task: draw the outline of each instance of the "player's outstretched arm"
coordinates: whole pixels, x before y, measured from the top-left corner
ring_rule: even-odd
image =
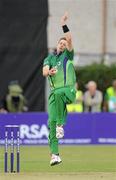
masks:
[[[70,51],[72,51],[73,48],[72,43],[72,38],[71,33],[66,23],[68,18],[68,14],[66,11],[65,13],[61,18],[61,25],[63,29],[63,31],[65,35],[65,37],[67,41],[67,49]]]

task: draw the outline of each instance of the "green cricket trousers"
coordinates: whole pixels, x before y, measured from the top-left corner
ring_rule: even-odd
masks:
[[[59,153],[58,148],[58,139],[56,137],[56,126],[59,125],[64,125],[66,122],[66,118],[67,112],[66,105],[71,103],[74,102],[74,101],[76,97],[76,92],[75,87],[69,86],[66,87],[58,88],[54,90],[52,90],[50,96],[49,95],[48,106],[48,113],[49,117],[48,122],[48,126],[50,131],[49,132],[49,139],[48,137],[50,149],[51,154],[57,154]]]

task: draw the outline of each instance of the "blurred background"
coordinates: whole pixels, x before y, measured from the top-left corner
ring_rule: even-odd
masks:
[[[28,111],[45,111],[47,108],[47,99],[49,90],[45,80],[42,76],[42,67],[43,59],[47,56],[48,52],[52,52],[56,46],[57,40],[63,35],[62,30],[60,26],[60,18],[66,10],[69,14],[69,20],[68,24],[72,33],[75,52],[74,62],[77,72],[77,80],[79,79],[79,84],[80,88],[84,91],[84,83],[94,78],[89,70],[89,79],[87,79],[83,82],[81,79],[81,75],[78,76],[79,67],[84,67],[90,65],[94,63],[99,64],[106,66],[106,71],[110,70],[110,66],[116,62],[116,11],[115,13],[116,6],[116,0],[58,0],[60,1],[52,0],[32,0],[16,0],[18,1],[10,0],[0,0],[0,20],[1,24],[0,33],[0,99],[1,102],[5,96],[7,92],[9,83],[12,81],[16,81],[20,84],[23,89],[23,92],[27,100]],[[99,88],[104,92],[107,87],[111,84],[112,79],[116,78],[116,74],[111,74],[108,81],[107,77],[107,73],[102,70],[103,74],[102,79],[97,77],[95,80],[98,84]],[[104,77],[106,81],[104,83]]]
[[[112,84],[112,80],[116,78],[115,68],[116,60],[116,10],[116,0],[42,0],[36,1],[38,0],[0,0],[0,20],[1,24],[0,33],[0,99],[2,102],[8,90],[8,86],[11,81],[18,81],[23,90],[23,93],[27,100],[28,111],[43,111],[47,110],[47,99],[49,91],[48,85],[42,75],[42,69],[43,61],[49,52],[52,52],[56,46],[57,41],[63,34],[60,25],[60,18],[66,10],[69,14],[69,20],[68,25],[72,33],[75,53],[74,63],[77,74],[77,80],[82,91],[85,91],[85,85],[88,81],[93,80],[98,84],[98,88],[105,93],[106,88]],[[90,66],[88,71],[85,67]],[[92,70],[94,67],[94,77]],[[83,79],[82,74],[86,74]]]
[[[116,145],[116,111],[116,0],[0,0],[0,145],[4,145],[5,141],[5,125],[20,125],[21,162],[21,172],[39,172],[43,178],[43,172],[56,172],[53,178],[57,179],[57,174],[63,173],[68,176],[60,176],[60,179],[71,178],[78,179],[79,177],[91,180],[95,179],[112,180],[116,179]],[[49,153],[48,146],[43,146],[48,144],[48,138],[49,130],[47,124],[48,116],[47,112],[48,106],[49,87],[47,79],[42,76],[43,61],[48,54],[53,52],[56,46],[58,39],[63,36],[62,29],[60,25],[60,19],[66,10],[69,14],[68,26],[72,34],[74,49],[74,63],[77,81],[76,86],[77,90],[76,97],[76,101],[72,104],[67,106],[68,114],[67,118],[68,122],[65,128],[65,137],[58,142],[62,145],[61,152],[63,159],[63,164],[57,168],[53,169],[49,167]],[[4,148],[0,148],[0,171],[4,172]],[[25,178],[26,174],[20,177]],[[81,145],[79,147],[71,145]],[[102,174],[97,174],[97,172],[102,172]],[[74,176],[69,176],[74,172]],[[76,176],[77,171],[80,175]],[[29,174],[28,179],[32,177]],[[86,175],[82,176],[85,171]],[[92,172],[96,174],[88,174]],[[93,146],[95,145],[102,145],[100,146]],[[62,146],[66,144],[68,146]]]

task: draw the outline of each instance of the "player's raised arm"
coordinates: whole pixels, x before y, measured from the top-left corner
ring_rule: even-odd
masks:
[[[73,47],[72,44],[72,38],[71,33],[66,23],[68,18],[68,14],[66,11],[65,13],[61,18],[61,24],[63,31],[65,35],[65,37],[67,41],[67,49],[70,51],[72,51]]]

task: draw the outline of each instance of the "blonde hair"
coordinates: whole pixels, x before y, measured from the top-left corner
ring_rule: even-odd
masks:
[[[63,40],[67,41],[66,37],[62,37],[58,40],[58,44],[61,40]]]

